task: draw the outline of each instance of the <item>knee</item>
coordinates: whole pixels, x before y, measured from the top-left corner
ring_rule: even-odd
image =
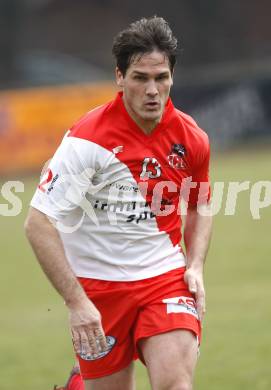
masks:
[[[192,390],[193,388],[191,383],[185,382],[184,383],[180,383],[171,389],[174,390]]]
[[[192,390],[192,385],[188,383],[180,383],[172,387],[168,388],[168,390],[170,389],[171,390]]]
[[[181,383],[174,385],[171,387],[165,388],[165,390],[192,390],[192,385],[188,383]]]
[[[193,390],[193,386],[191,381],[187,379],[188,380],[183,379],[179,379],[179,380],[172,381],[172,380],[162,383],[158,386],[156,390]]]

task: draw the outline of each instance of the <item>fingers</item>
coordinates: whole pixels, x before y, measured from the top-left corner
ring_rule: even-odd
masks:
[[[80,354],[84,356],[86,356],[94,354],[98,354],[98,352],[94,337],[93,333],[92,336],[82,331],[79,336],[80,336],[80,345],[81,349]]]
[[[196,294],[197,292],[197,286],[196,279],[194,277],[190,277],[189,279],[188,277],[188,286],[189,290],[191,293]]]
[[[186,277],[186,281],[190,292],[195,295],[196,301],[196,307],[200,322],[201,321],[202,322],[204,315],[206,311],[205,300],[205,292],[202,279],[201,278],[197,278],[194,274],[187,272]]]
[[[80,334],[78,332],[74,331],[71,328],[72,340],[74,349],[76,354],[80,354],[82,349],[81,346],[80,338]]]
[[[100,351],[106,351],[108,347],[105,335],[102,329],[100,328],[96,329],[95,329],[94,333],[97,345],[98,345]]]
[[[96,339],[94,331],[89,331],[88,334],[89,353],[89,354],[94,355],[98,355],[99,351],[100,352]]]
[[[80,328],[82,329],[72,330],[72,337],[74,349],[76,354],[86,356],[95,356],[102,352],[106,351],[108,347],[104,333],[101,328],[97,328],[93,330],[89,330],[86,332],[84,328]]]
[[[205,292],[201,285],[200,287],[198,284],[197,289],[197,290],[195,294],[196,300],[196,307],[199,317],[199,319],[202,323],[204,315],[206,311],[205,302]]]

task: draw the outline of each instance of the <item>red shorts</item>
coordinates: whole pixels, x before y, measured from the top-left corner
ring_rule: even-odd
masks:
[[[78,356],[82,377],[86,379],[93,379],[109,375],[121,370],[130,364],[133,359],[140,358],[144,362],[137,345],[140,339],[177,329],[187,329],[195,333],[199,341],[201,336],[201,328],[195,307],[195,302],[193,296],[188,290],[183,278],[185,268],[179,268],[158,276],[138,281],[123,282],[107,281],[85,278],[78,278],[86,293],[101,313],[103,329],[112,349],[103,356],[99,356],[94,360],[86,360]]]

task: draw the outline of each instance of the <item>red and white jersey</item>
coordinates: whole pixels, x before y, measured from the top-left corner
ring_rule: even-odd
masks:
[[[31,206],[51,217],[55,222],[63,242],[66,254],[72,268],[77,276],[104,280],[127,281],[143,279],[158,275],[179,267],[185,266],[185,257],[180,245],[181,237],[180,194],[185,179],[196,183],[190,192],[188,203],[195,204],[209,196],[208,172],[209,160],[209,144],[207,136],[189,116],[175,109],[169,98],[162,119],[150,135],[146,135],[129,116],[124,106],[121,92],[114,101],[97,108],[88,113],[68,131],[51,161],[31,202]],[[199,183],[206,183],[201,191]]]

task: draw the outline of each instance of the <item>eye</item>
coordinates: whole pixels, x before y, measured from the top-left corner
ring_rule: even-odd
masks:
[[[136,80],[145,81],[146,79],[146,77],[142,75],[135,75],[134,78]]]
[[[160,75],[155,79],[159,81],[160,80],[164,80],[169,78],[169,75],[167,74],[164,74]]]

